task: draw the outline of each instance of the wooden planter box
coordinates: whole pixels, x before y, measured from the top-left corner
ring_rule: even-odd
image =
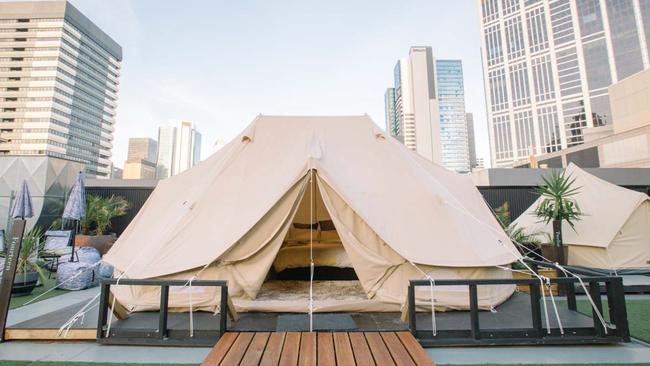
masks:
[[[555,269],[539,269],[538,273],[542,276],[549,278],[557,278],[557,273]],[[531,275],[529,274],[517,272],[513,272],[513,278],[520,279],[524,279],[531,278]],[[531,292],[528,285],[517,285],[517,290],[521,292],[527,293]],[[558,284],[551,284],[551,289],[554,296],[558,295]],[[548,296],[548,292],[545,285],[544,287],[544,293]]]
[[[96,249],[103,255],[107,253],[117,239],[116,234],[111,234],[98,236],[96,235],[83,235],[79,234],[75,236],[75,247],[92,247]]]

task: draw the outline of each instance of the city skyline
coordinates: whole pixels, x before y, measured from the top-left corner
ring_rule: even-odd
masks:
[[[297,5],[286,2],[272,5],[261,2],[231,3],[217,6],[210,2],[196,2],[191,8],[150,2],[75,0],[71,2],[123,46],[124,52],[113,156],[115,166],[121,166],[126,159],[128,138],[136,136],[156,137],[157,125],[169,119],[191,119],[203,134],[203,158],[212,154],[211,147],[217,139],[228,141],[259,114],[328,115],[369,114],[377,125],[384,126],[383,89],[392,82],[392,75],[386,72],[410,45],[431,45],[435,53],[462,60],[465,74],[466,109],[475,113],[478,156],[489,155],[480,54],[480,37],[477,6],[473,0],[445,4],[443,12],[438,4],[412,1],[398,4],[393,2],[313,3]],[[171,17],[194,24],[192,28],[177,33],[165,20]],[[193,49],[197,57],[187,58],[184,49]],[[331,18],[340,18],[341,25],[331,27]],[[252,49],[265,57],[260,58],[246,53]],[[452,32],[457,38],[440,36]]]

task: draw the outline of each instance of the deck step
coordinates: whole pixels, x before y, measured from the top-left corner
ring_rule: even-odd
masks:
[[[321,366],[364,365],[427,365],[431,366],[436,365],[410,332],[270,332],[227,332],[217,343],[202,363],[207,366],[233,365],[316,365]]]

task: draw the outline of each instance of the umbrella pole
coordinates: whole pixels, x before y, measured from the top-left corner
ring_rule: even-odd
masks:
[[[72,231],[72,249],[70,259],[69,261],[71,262],[75,262],[74,258],[75,254],[75,243],[76,235],[78,230],[79,224],[79,220],[74,220],[75,224]]]

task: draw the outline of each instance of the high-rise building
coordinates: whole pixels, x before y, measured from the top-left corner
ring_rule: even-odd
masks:
[[[477,166],[476,148],[474,127],[473,114],[471,113],[466,113],[466,125],[468,140],[469,149],[469,153],[470,169],[476,168]]]
[[[156,162],[157,158],[158,145],[156,140],[149,138],[129,138],[127,160],[138,159],[145,160],[154,163]]]
[[[130,138],[129,142],[127,159],[124,165],[123,179],[155,179],[156,175],[156,167],[157,153],[158,149],[156,140],[149,138]]]
[[[463,75],[461,60],[437,60],[433,57],[431,47],[412,47],[407,58],[400,59],[394,69],[394,88],[388,88],[385,94],[386,130],[393,136],[404,143],[406,147],[417,152],[424,157],[449,169],[460,172],[470,171],[465,113]]]
[[[458,172],[470,172],[470,162],[467,125],[466,119],[463,76],[462,62],[459,60],[445,60],[437,59],[436,67],[437,92],[440,110],[439,114],[440,122],[440,140],[442,157],[441,161],[443,166],[451,170]]]
[[[438,100],[436,94],[435,63],[432,53],[431,47],[411,47],[408,57],[399,60],[394,69],[394,104],[386,103],[387,116],[390,109],[394,110],[395,117],[394,121],[387,121],[387,125],[391,123],[390,133],[404,143],[406,147],[417,152],[427,159],[440,164],[442,159],[440,145],[439,113]]]
[[[583,143],[586,129],[611,124],[608,86],[650,66],[647,43],[650,36],[650,0],[560,0],[550,1],[528,0],[479,0],[484,78],[488,111],[492,166],[512,166],[515,161],[542,154],[553,152]]]
[[[159,127],[158,152],[156,178],[163,179],[177,174],[192,167],[200,161],[201,141],[201,135],[196,129],[190,121],[173,121],[168,125]]]
[[[110,178],[111,174],[111,152],[116,112],[122,50],[119,45],[78,10],[66,1],[42,2],[0,2],[0,155],[40,155],[57,157],[84,163],[88,177]]]

